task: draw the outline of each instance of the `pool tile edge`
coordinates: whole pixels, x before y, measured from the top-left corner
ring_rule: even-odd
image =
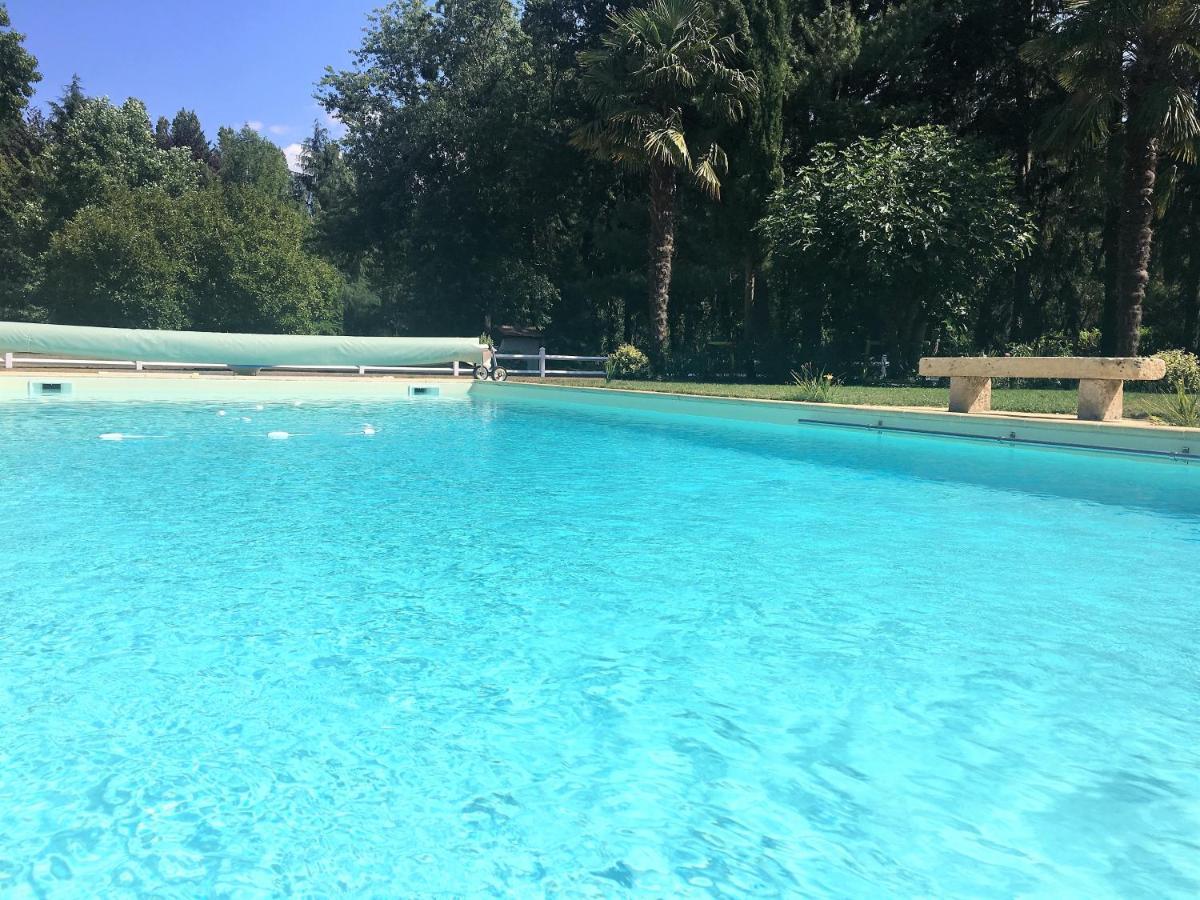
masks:
[[[561,399],[578,404],[783,425],[822,425],[1049,446],[1150,455],[1200,463],[1200,429],[1120,423],[1091,422],[1057,417],[996,414],[966,414],[930,409],[822,404],[764,399],[731,398],[620,389],[505,382],[473,384],[471,391],[474,395],[499,399]]]

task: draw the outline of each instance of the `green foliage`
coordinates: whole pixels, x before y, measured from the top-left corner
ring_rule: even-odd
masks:
[[[40,300],[61,323],[132,327],[297,333],[319,333],[340,330],[340,278],[333,268],[304,250],[309,220],[294,206],[250,188],[224,189],[216,186],[174,198],[161,187],[109,191],[103,201],[84,208],[54,235],[46,260],[46,273]]]
[[[596,109],[596,118],[581,125],[572,136],[575,145],[617,165],[633,169],[661,166],[685,172],[706,193],[719,198],[721,173],[727,168],[726,152],[701,128],[687,127],[685,120],[729,125],[744,118],[747,101],[758,94],[755,77],[730,65],[738,50],[732,35],[721,36],[706,4],[692,0],[654,0],[646,8],[637,7],[612,17],[612,28],[601,37],[601,48],[580,53],[580,82],[584,94]]]
[[[6,6],[0,2],[0,142],[11,132],[23,124],[22,114],[33,94],[33,85],[42,78],[37,70],[37,59],[23,47],[24,35],[12,30],[10,18]]]
[[[1068,336],[1056,332],[1042,335],[1033,341],[1025,343],[1019,342],[1011,343],[1007,349],[1007,355],[1015,357],[1067,357],[1081,355],[1075,345]]]
[[[747,102],[758,93],[755,77],[734,67],[738,47],[732,35],[721,36],[708,4],[700,0],[654,0],[647,6],[612,15],[612,27],[601,36],[599,48],[579,53],[581,91],[593,108],[595,116],[574,130],[572,144],[626,170],[647,170],[650,219],[649,316],[652,332],[651,353],[656,369],[667,369],[670,356],[669,296],[676,242],[676,181],[681,172],[713,199],[720,198],[720,179],[728,166],[726,153],[713,136],[712,127],[736,123],[744,117]]]
[[[1076,344],[1077,354],[1082,356],[1097,355],[1100,348],[1101,334],[1098,328],[1080,330]]]
[[[817,294],[819,303],[845,330],[865,325],[871,338],[883,341],[897,359],[911,359],[920,353],[920,339],[930,325],[969,319],[981,288],[995,270],[1027,253],[1034,237],[1031,223],[1012,199],[1012,179],[1003,161],[988,158],[978,147],[956,138],[945,128],[928,126],[914,129],[892,129],[880,138],[862,138],[841,151],[826,143],[815,148],[811,160],[775,194],[760,227],[770,243],[776,271],[790,284]]]
[[[198,186],[203,179],[204,167],[193,159],[189,151],[182,149],[160,150],[155,140],[144,104],[132,98],[117,108],[106,98],[86,98],[77,103],[74,113],[63,124],[62,137],[51,145],[49,202],[56,220],[66,219],[88,204],[100,202],[109,192],[155,185],[175,197]]]
[[[886,352],[890,379],[905,377],[918,353],[1098,353],[1098,328],[1112,332],[1121,237],[1123,148],[1156,137],[1153,254],[1146,267],[1144,346],[1200,351],[1200,169],[1190,158],[1196,80],[1194,27],[1184,0],[1129,4],[1103,0],[841,2],[565,0],[397,0],[372,16],[352,67],[325,77],[321,102],[348,127],[342,142],[315,127],[294,175],[273,143],[252,132],[226,130],[221,154],[187,108],[152,125],[142,105],[87,97],[77,77],[64,88],[45,119],[28,104],[37,66],[15,31],[0,24],[0,317],[206,323],[204,327],[337,328],[363,333],[474,333],[509,324],[543,327],[556,350],[586,353],[627,343],[663,351],[693,377],[743,373],[777,379],[807,360],[850,379],[873,375]],[[798,172],[777,195],[796,216],[786,233],[754,228],[783,171]],[[601,154],[579,153],[571,138],[603,131]],[[318,255],[345,273],[330,301]],[[720,202],[675,186],[675,177],[721,192]],[[651,164],[661,168],[656,201],[646,208]],[[647,226],[654,235],[656,267],[646,269]]]
[[[1113,143],[1111,157],[1120,160],[1119,192],[1110,196],[1111,218],[1109,307],[1105,323],[1107,347],[1123,356],[1138,354],[1154,236],[1153,211],[1164,200],[1156,182],[1160,156],[1164,151],[1189,164],[1196,163],[1200,135],[1200,107],[1196,87],[1200,80],[1200,6],[1193,0],[1155,0],[1141,3],[1124,0],[1069,0],[1066,13],[1048,32],[1029,41],[1023,49],[1026,59],[1051,67],[1066,97],[1042,126],[1042,143],[1057,149],[1089,151],[1109,143],[1115,131],[1120,132],[1120,144]]]
[[[329,130],[315,122],[313,132],[302,144],[300,181],[306,193],[306,202],[315,215],[339,213],[339,207],[353,192],[354,178],[337,142],[331,139]]]
[[[823,403],[834,402],[836,394],[837,384],[833,375],[810,365],[804,365],[799,372],[794,371],[790,373],[792,380],[796,387],[792,399],[806,402]]]
[[[1129,118],[1123,125],[1128,134],[1151,134],[1191,162],[1196,158],[1195,142],[1200,136],[1195,80],[1200,74],[1200,50],[1196,47],[1200,26],[1200,9],[1194,0],[1155,0],[1141,3],[1124,0],[1069,0],[1067,13],[1052,30],[1030,41],[1022,50],[1028,60],[1050,65],[1068,98],[1045,122],[1040,136],[1051,147],[1098,147],[1109,139],[1114,122],[1123,114]]]
[[[163,190],[111,190],[105,203],[89,204],[54,234],[46,260],[47,271],[40,302],[53,313],[57,322],[122,327],[180,329],[188,325],[188,286],[194,279],[187,257],[188,234],[172,200]]]
[[[1180,349],[1159,351],[1155,357],[1163,360],[1166,366],[1166,372],[1162,383],[1171,390],[1189,392],[1200,392],[1200,357],[1193,353]]]
[[[36,311],[29,309],[29,291],[38,274],[37,257],[44,239],[45,207],[42,186],[44,177],[43,142],[40,135],[27,124],[22,114],[38,80],[37,61],[23,46],[24,36],[9,29],[9,17],[4,5],[0,3],[0,319],[29,317]]]
[[[1182,384],[1177,384],[1174,393],[1158,405],[1152,418],[1170,425],[1192,428],[1200,428],[1200,394],[1189,394]]]
[[[218,133],[218,151],[220,159],[220,177],[225,184],[252,188],[272,198],[284,198],[291,194],[292,178],[283,153],[272,141],[261,136],[248,126],[237,130],[223,126]]]
[[[347,281],[343,284],[340,294],[340,306],[342,310],[344,333],[352,335],[383,335],[383,319],[381,315],[381,298],[365,278],[361,277]]]
[[[339,333],[341,329],[341,278],[332,266],[305,249],[311,233],[311,221],[293,202],[276,198],[254,186],[235,186],[190,195],[183,207],[195,240],[193,253],[201,276],[193,287],[192,326],[204,330],[295,333]]]
[[[609,354],[605,364],[606,380],[619,379],[634,379],[647,377],[650,370],[650,362],[646,354],[631,344],[622,344]]]
[[[192,110],[180,109],[172,121],[170,127],[170,147],[187,149],[195,160],[209,165],[212,155],[212,150],[196,113]]]
[[[31,289],[40,271],[39,258],[45,238],[46,224],[45,202],[41,189],[44,178],[44,161],[41,145],[36,136],[23,131],[13,130],[0,148],[0,319],[28,318],[36,312],[29,308]]]
[[[377,287],[383,329],[407,334],[468,332],[507,323],[544,327],[560,297],[560,286],[546,274],[572,236],[569,221],[579,203],[555,177],[559,159],[571,156],[559,123],[557,76],[544,70],[507,0],[468,0],[453,4],[407,0],[390,4],[373,16],[352,70],[329,73],[323,81],[322,103],[337,113],[349,131],[343,142],[357,188],[352,202],[333,212],[340,249]],[[331,207],[318,196],[323,211]]]

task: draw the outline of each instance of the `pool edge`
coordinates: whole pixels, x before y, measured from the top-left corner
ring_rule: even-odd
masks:
[[[1155,456],[1200,463],[1200,429],[1130,423],[1092,422],[1050,415],[1001,413],[969,414],[922,408],[842,405],[766,399],[736,398],[581,386],[575,387],[508,382],[475,384],[471,394],[499,399],[551,398],[555,395],[578,404],[781,425],[820,425],[1043,446]]]
[[[40,370],[0,371],[0,403],[31,399],[35,402],[108,401],[212,401],[308,399],[319,400],[376,400],[407,399],[412,388],[436,387],[441,398],[466,399],[473,380],[466,377],[368,375],[315,375],[284,373],[250,377],[229,374],[162,372],[122,373],[50,369]],[[48,384],[66,385],[67,390],[57,397],[32,396],[31,385]]]

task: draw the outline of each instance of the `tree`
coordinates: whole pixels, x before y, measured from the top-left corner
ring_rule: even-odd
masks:
[[[24,35],[11,30],[11,22],[6,6],[0,2],[0,141],[12,130],[19,127],[23,121],[23,113],[33,93],[33,85],[41,80],[36,58],[26,51],[23,45]]]
[[[37,256],[43,239],[45,219],[42,195],[43,169],[43,143],[40,133],[26,122],[24,112],[36,82],[40,80],[36,60],[23,46],[24,36],[9,29],[10,22],[6,8],[0,3],[0,319],[27,316],[29,288],[36,279],[38,269]]]
[[[49,122],[49,128],[52,138],[57,142],[61,142],[65,139],[68,126],[70,122],[83,106],[87,97],[83,89],[81,80],[78,74],[74,74],[58,100],[50,103],[51,114]]]
[[[929,326],[966,322],[982,287],[993,273],[1028,251],[1034,237],[1027,217],[1012,200],[1012,178],[1004,161],[987,157],[980,148],[956,138],[946,128],[926,126],[912,129],[894,128],[879,138],[862,138],[841,151],[829,143],[816,146],[809,162],[774,195],[760,227],[769,244],[784,287],[817,293],[820,302],[805,305],[819,318],[828,314],[847,340],[846,354],[853,340],[881,340],[894,361],[911,365],[919,355]]]
[[[574,131],[575,145],[615,164],[648,172],[651,228],[650,243],[649,302],[653,334],[652,354],[657,368],[662,371],[670,352],[668,305],[675,244],[675,208],[677,175],[685,172],[706,194],[719,199],[721,175],[727,167],[726,153],[704,128],[736,122],[744,116],[747,101],[758,92],[753,76],[732,67],[738,49],[732,35],[721,36],[707,7],[696,0],[655,0],[648,7],[612,17],[612,26],[599,49],[580,53],[581,83],[585,94],[594,105],[597,117]]]
[[[171,135],[170,121],[164,116],[159,116],[156,121],[155,130],[155,142],[157,147],[161,150],[165,151],[171,149],[173,145]]]
[[[211,168],[213,164],[213,152],[196,113],[192,110],[180,109],[170,123],[170,147],[187,148],[194,160],[203,163]]]
[[[1116,118],[1124,122],[1117,234],[1115,283],[1118,314],[1116,352],[1121,355],[1137,355],[1152,251],[1156,180],[1160,158],[1165,150],[1192,162],[1200,130],[1194,87],[1200,68],[1200,4],[1193,0],[1071,0],[1068,14],[1051,33],[1027,44],[1026,57],[1053,63],[1061,86],[1070,93],[1069,105],[1057,111],[1052,130],[1062,137],[1094,147],[1104,143]]]
[[[99,201],[109,190],[157,185],[175,195],[198,187],[203,175],[203,167],[192,159],[188,151],[180,149],[160,150],[155,141],[144,103],[131,97],[117,108],[106,98],[84,98],[69,117],[61,119],[61,137],[51,142],[50,157],[52,172],[47,199],[56,222],[67,219],[84,206]]]
[[[292,178],[283,152],[270,140],[261,136],[247,125],[237,131],[228,127],[222,127],[218,133],[218,151],[220,158],[220,176],[223,182],[229,185],[250,186],[274,198],[283,198],[291,195]]]
[[[308,250],[312,221],[294,201],[277,198],[251,185],[201,191],[190,197],[184,209],[195,244],[194,255],[200,273],[191,297],[192,327],[207,330],[301,334],[342,332],[340,298],[342,280],[334,267]]]
[[[759,272],[766,252],[760,235],[753,229],[763,213],[768,198],[783,182],[784,103],[793,81],[790,66],[794,12],[788,0],[723,0],[722,5],[742,40],[745,67],[754,74],[759,90],[749,105],[745,128],[737,128],[722,144],[727,147],[735,174],[725,189],[730,242],[737,246],[743,268],[742,351],[746,377],[755,378],[757,345],[767,327],[767,311]]]
[[[307,196],[307,204],[315,216],[334,209],[353,192],[353,175],[344,158],[339,144],[331,139],[329,130],[318,123],[314,123],[312,134],[302,142],[299,179]]]
[[[354,198],[338,211],[339,259],[350,256],[348,245],[358,244],[357,261],[380,295],[380,329],[396,333],[472,333],[508,323],[544,328],[561,296],[550,272],[577,237],[572,218],[579,206],[580,183],[559,178],[566,158],[578,164],[580,156],[567,146],[551,78],[541,70],[509,0],[463,0],[430,3],[408,0],[381,9],[372,20],[350,71],[329,72],[323,81],[322,103],[347,126],[341,143],[355,179]]]
[[[46,277],[41,289],[41,301],[58,323],[143,328],[182,329],[189,325],[189,286],[193,278],[187,264],[189,235],[172,199],[164,191],[115,189],[101,202],[84,207],[54,234],[46,258]]]
[[[110,190],[101,201],[83,208],[54,235],[48,254],[41,300],[59,323],[151,328],[294,333],[332,333],[340,330],[339,294],[342,282],[335,269],[306,250],[309,219],[294,203],[269,196],[253,187],[215,185],[176,197],[159,187]]]

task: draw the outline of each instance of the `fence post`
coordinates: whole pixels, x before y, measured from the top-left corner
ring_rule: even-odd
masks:
[[[452,364],[452,373],[454,377],[458,377],[460,375],[459,366],[459,361],[455,360]]]
[[[546,377],[546,348],[543,346],[539,348],[539,375],[542,379]]]
[[[13,369],[13,352],[4,352],[4,369]]]

